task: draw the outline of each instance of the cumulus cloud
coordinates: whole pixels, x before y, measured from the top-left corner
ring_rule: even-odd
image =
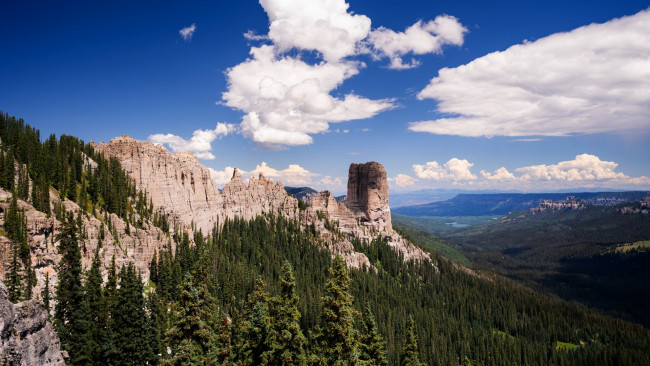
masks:
[[[268,15],[270,23],[268,35],[281,53],[294,48],[305,50],[315,50],[321,53],[326,61],[333,62],[356,53],[359,41],[367,37],[370,30],[371,20],[364,15],[353,14],[348,11],[349,4],[342,0],[261,0],[260,3]]]
[[[621,188],[638,188],[650,186],[650,178],[645,176],[631,177],[622,172],[616,171],[618,166],[616,162],[602,160],[597,156],[589,154],[580,154],[571,160],[561,161],[554,164],[545,164],[525,166],[514,169],[514,174],[505,167],[501,167],[492,172],[480,170],[480,178],[474,175],[469,169],[475,165],[466,160],[452,159],[442,166],[435,161],[420,165],[414,164],[413,169],[417,177],[424,180],[432,180],[437,182],[437,187],[446,182],[455,185],[472,185],[476,187],[487,188],[530,190],[541,190],[586,187]],[[396,185],[401,186],[398,182],[399,176],[391,179]],[[407,177],[406,182],[410,182]]]
[[[403,56],[410,53],[418,55],[433,53],[442,53],[442,45],[449,44],[459,46],[463,44],[464,40],[464,35],[468,30],[455,17],[447,15],[442,15],[429,22],[418,21],[403,32],[396,32],[390,29],[383,27],[373,30],[370,34],[368,40],[375,52],[377,56],[384,56],[390,58],[391,62],[389,67],[395,69],[406,69],[419,66],[419,61],[412,59],[409,63],[404,63]]]
[[[625,174],[615,171],[618,164],[614,162],[600,160],[598,156],[587,154],[576,155],[575,160],[563,161],[553,165],[537,165],[524,167],[516,169],[517,172],[522,173],[521,179],[526,180],[538,180],[581,181],[606,180],[624,179],[629,178]]]
[[[494,52],[459,67],[442,69],[418,95],[419,99],[431,98],[437,100],[439,112],[450,115],[435,120],[410,123],[409,130],[439,134],[467,136],[562,136],[579,133],[597,133],[646,128],[650,127],[650,42],[650,9],[634,15],[612,20],[602,24],[590,24],[565,33],[557,33],[538,40],[513,46],[502,52]]]
[[[394,184],[400,187],[410,187],[415,185],[417,180],[417,179],[414,178],[408,175],[403,174],[399,174],[393,178],[392,178],[388,180],[394,182]]]
[[[193,24],[187,27],[183,28],[179,30],[179,33],[185,41],[190,41],[196,29],[196,26],[194,22]]]
[[[309,144],[313,141],[310,135],[328,131],[329,123],[368,118],[380,112],[394,107],[392,100],[371,100],[352,94],[339,98],[331,97],[330,92],[336,88],[346,79],[358,73],[359,64],[354,62],[327,63],[323,62],[313,65],[292,57],[277,58],[274,47],[269,45],[251,48],[251,58],[227,71],[228,89],[222,96],[225,105],[241,110],[246,113],[241,122],[241,130],[242,134],[265,147],[284,145],[292,146]]]
[[[220,171],[216,170],[212,168],[208,168],[209,171],[211,175],[211,178],[219,185],[223,185],[230,181],[234,174],[234,168],[232,167],[226,167],[224,170]],[[238,169],[242,175],[247,173]]]
[[[211,130],[205,130],[199,129],[194,131],[193,136],[188,140],[176,135],[170,134],[153,134],[148,137],[148,140],[156,144],[162,144],[166,145],[174,152],[185,151],[189,151],[195,154],[197,158],[207,160],[215,159],[215,157],[211,152],[212,148],[211,144],[216,139],[236,131],[236,126],[232,124],[218,123],[215,129]]]
[[[412,167],[417,177],[421,179],[434,180],[440,180],[463,181],[476,180],[477,176],[471,173],[470,168],[475,165],[464,159],[462,160],[455,158],[453,158],[443,165],[439,165],[437,161],[428,162],[423,165],[414,164]]]
[[[513,181],[517,179],[512,173],[508,171],[505,167],[501,167],[492,173],[486,172],[485,170],[481,170],[481,176],[487,180],[492,181]]]
[[[396,107],[394,98],[371,99],[352,93],[336,97],[331,94],[346,80],[356,75],[365,67],[364,63],[351,58],[368,52],[369,47],[376,41],[375,56],[397,58],[407,53],[418,53],[439,52],[439,47],[432,44],[455,44],[459,42],[450,25],[452,17],[444,16],[430,22],[416,24],[410,33],[389,33],[388,29],[382,28],[371,38],[371,20],[364,15],[356,14],[348,10],[349,6],[344,0],[261,0],[260,3],[269,17],[269,31],[267,35],[259,35],[249,31],[244,35],[249,41],[267,40],[271,43],[251,47],[249,59],[226,70],[228,90],[222,94],[222,104],[244,112],[240,130],[244,137],[254,140],[264,149],[279,149],[285,146],[307,145],[313,142],[312,135],[329,131],[329,124],[373,117],[377,114]],[[301,58],[301,51],[314,52],[314,62],[307,62]],[[415,49],[415,39],[427,39],[428,46]],[[408,39],[411,43],[404,48],[396,45],[402,39]],[[394,36],[401,39],[391,42]]]

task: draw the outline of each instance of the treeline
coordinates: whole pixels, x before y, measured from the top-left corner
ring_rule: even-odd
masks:
[[[157,254],[150,265],[150,282],[145,290],[137,272],[131,267],[109,269],[108,282],[101,284],[98,258],[84,281],[59,286],[66,289],[79,288],[78,298],[86,299],[70,308],[82,310],[84,301],[101,305],[89,306],[94,333],[80,337],[96,343],[78,348],[65,336],[78,333],[59,328],[63,343],[73,359],[84,350],[107,349],[93,358],[97,364],[109,364],[111,352],[119,356],[113,364],[207,364],[248,365],[265,364],[333,364],[364,365],[372,351],[391,365],[406,364],[408,353],[424,364],[447,365],[556,364],[601,365],[648,364],[650,335],[643,327],[600,315],[585,308],[547,298],[496,277],[490,281],[467,274],[439,256],[433,255],[434,264],[406,262],[385,241],[355,242],[355,247],[367,254],[376,271],[347,270],[340,259],[332,260],[329,252],[317,244],[317,236],[281,216],[262,216],[252,221],[228,220],[210,234],[194,233],[194,244],[187,234],[179,235],[175,250],[167,249]],[[555,349],[559,341],[576,345],[574,350]],[[64,319],[57,324],[76,324]]]
[[[10,192],[15,192],[20,200],[29,201],[37,210],[50,214],[50,187],[56,189],[61,199],[69,199],[75,202],[86,211],[94,214],[98,211],[113,213],[134,225],[142,225],[142,220],[149,219],[153,220],[153,205],[144,192],[138,192],[133,181],[122,168],[120,162],[114,158],[107,158],[101,153],[95,152],[92,145],[72,136],[62,135],[58,140],[54,133],[42,142],[39,130],[14,117],[0,111],[0,146],[2,150],[0,154],[0,188]]]

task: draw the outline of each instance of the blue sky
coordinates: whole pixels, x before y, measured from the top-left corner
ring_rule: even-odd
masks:
[[[5,2],[1,3],[0,45],[4,53],[0,65],[0,109],[40,128],[43,134],[72,134],[86,140],[105,141],[123,134],[164,144],[171,150],[193,150],[221,185],[236,166],[252,175],[261,172],[288,185],[308,185],[343,193],[349,163],[376,160],[385,165],[394,191],[422,188],[507,189],[534,191],[581,187],[650,189],[650,49],[648,3],[640,1],[450,2],[412,1],[263,1],[218,1],[60,2]]]

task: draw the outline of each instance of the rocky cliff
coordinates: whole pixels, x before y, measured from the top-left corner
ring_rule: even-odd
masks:
[[[0,365],[65,365],[65,353],[61,351],[59,338],[52,325],[48,320],[48,315],[42,304],[34,300],[13,304],[8,300],[6,287],[0,280]]]
[[[382,165],[374,161],[363,164],[350,164],[349,171],[347,190],[346,204],[362,222],[367,223],[381,230],[392,228],[389,204],[389,190],[386,171]]]
[[[252,219],[263,212],[270,213],[278,212],[290,218],[296,218],[298,213],[298,203],[296,199],[287,195],[281,183],[275,183],[263,177],[250,179],[248,186],[236,170],[232,179],[221,192],[217,188],[208,171],[191,152],[171,153],[161,145],[155,145],[149,142],[142,143],[126,135],[112,139],[109,143],[98,143],[95,148],[109,157],[115,157],[121,162],[122,166],[134,180],[138,189],[146,191],[156,208],[170,214],[172,224],[179,224],[187,229],[192,228],[199,229],[206,234],[227,217],[232,218],[236,216],[247,219]]]

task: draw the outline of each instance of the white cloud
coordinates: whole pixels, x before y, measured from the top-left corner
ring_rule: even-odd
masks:
[[[187,27],[183,28],[179,30],[179,33],[185,41],[190,41],[196,29],[196,26],[194,22],[193,24]]]
[[[388,180],[394,182],[396,186],[403,187],[409,187],[414,186],[417,181],[417,179],[405,174],[399,174],[393,178],[391,178]]]
[[[442,53],[442,45],[449,44],[459,46],[463,44],[464,40],[464,34],[468,31],[454,16],[442,15],[429,22],[418,21],[403,32],[397,32],[383,27],[373,30],[370,34],[368,40],[374,49],[376,55],[388,57],[391,61],[390,68],[397,69],[406,69],[419,66],[419,61],[413,59],[408,63],[404,63],[402,57],[410,53],[418,55],[433,53]]]
[[[244,35],[249,41],[268,40],[272,43],[250,48],[250,58],[226,71],[228,90],[222,94],[222,104],[244,112],[240,130],[245,137],[251,139],[266,149],[280,149],[286,146],[306,145],[313,142],[312,135],[329,131],[329,124],[339,122],[370,118],[381,112],[397,107],[393,99],[370,99],[351,93],[336,98],[331,94],[346,80],[358,74],[366,66],[363,62],[352,60],[354,56],[370,52],[371,21],[368,17],[351,12],[345,0],[259,0],[269,18],[269,31],[267,35],[258,35],[249,31]],[[449,21],[454,17],[442,16],[431,22],[417,24],[410,33],[388,33],[389,29],[381,28],[373,39],[384,42],[375,47],[374,56],[398,58],[407,53],[422,53],[439,51],[433,43],[437,44],[458,42]],[[424,48],[417,48],[414,43],[418,35],[418,29],[429,36],[423,37],[430,43]],[[301,51],[315,51],[315,62],[307,62],[301,59]],[[411,42],[406,48],[396,46],[399,41],[390,41],[392,36],[407,39]],[[431,37],[436,39],[432,44]]]
[[[612,180],[625,179],[629,178],[624,173],[614,172],[618,164],[614,162],[600,160],[598,156],[587,154],[576,155],[575,160],[563,161],[553,165],[537,165],[524,167],[516,169],[517,172],[522,173],[520,179],[525,180],[585,181],[604,180]]]
[[[564,33],[559,33],[534,41],[513,46],[502,52],[495,52],[453,69],[445,68],[418,95],[419,99],[431,98],[438,101],[438,111],[451,116],[430,121],[412,122],[409,128],[413,131],[466,136],[562,136],[579,133],[597,133],[645,128],[650,127],[650,18],[650,9],[634,15],[612,20],[602,24],[592,24]]]
[[[233,176],[234,172],[234,168],[232,167],[227,167],[222,171],[218,171],[214,169],[210,168],[208,168],[209,171],[211,175],[211,177],[217,184],[222,186],[223,185],[230,181]],[[238,169],[242,175],[247,173]]]
[[[471,173],[470,169],[474,164],[471,163],[464,159],[462,160],[456,158],[452,158],[448,162],[441,166],[436,161],[428,162],[423,165],[414,164],[413,169],[417,177],[421,179],[434,180],[440,180],[463,181],[476,180],[477,176]]]
[[[228,135],[236,130],[236,126],[232,124],[218,123],[214,130],[195,130],[190,140],[187,140],[179,136],[171,134],[154,134],[149,136],[148,140],[156,144],[164,144],[169,146],[173,152],[189,151],[195,154],[197,158],[207,160],[215,159],[215,157],[211,152],[212,148],[211,143],[217,138]]]
[[[315,50],[321,53],[327,62],[336,62],[345,57],[353,55],[357,52],[357,44],[367,36],[370,30],[371,21],[368,17],[348,12],[349,5],[343,0],[259,0],[269,18],[270,24],[268,35],[280,53],[296,48],[302,50]]]
[[[309,171],[297,164],[290,164],[285,170],[278,170],[268,166],[266,162],[262,162],[261,164],[257,165],[255,169],[244,175],[250,177],[256,176],[261,173],[266,177],[274,180],[283,182],[286,185],[301,185],[310,184],[313,178],[319,175]]]
[[[423,180],[431,180],[436,181],[435,189],[450,185],[457,186],[472,186],[477,188],[512,189],[527,191],[534,191],[592,187],[622,189],[647,189],[650,185],[650,178],[645,176],[631,177],[622,172],[616,171],[618,166],[616,162],[602,160],[597,156],[589,154],[580,154],[573,159],[550,164],[531,165],[514,169],[515,174],[505,167],[501,167],[492,172],[480,170],[480,178],[471,173],[470,168],[475,165],[466,160],[452,159],[442,166],[435,161],[420,165],[414,164],[413,169],[417,177]],[[415,185],[421,188],[431,188],[426,183],[418,181]],[[389,179],[399,186],[403,186],[398,183],[399,176]]]
[[[515,176],[504,167],[502,167],[498,169],[493,173],[486,172],[485,170],[481,170],[481,176],[487,180],[492,181],[513,181],[517,179]]]
[[[352,94],[339,98],[331,97],[330,92],[336,88],[346,79],[358,73],[360,64],[351,62],[308,64],[298,59],[287,57],[277,58],[272,45],[251,48],[252,58],[227,70],[228,90],[221,95],[226,105],[246,112],[241,124],[241,131],[245,137],[249,138],[265,147],[284,145],[292,146],[309,144],[313,141],[310,134],[322,133],[328,131],[329,123],[368,118],[380,112],[394,107],[392,100],[371,100]]]

